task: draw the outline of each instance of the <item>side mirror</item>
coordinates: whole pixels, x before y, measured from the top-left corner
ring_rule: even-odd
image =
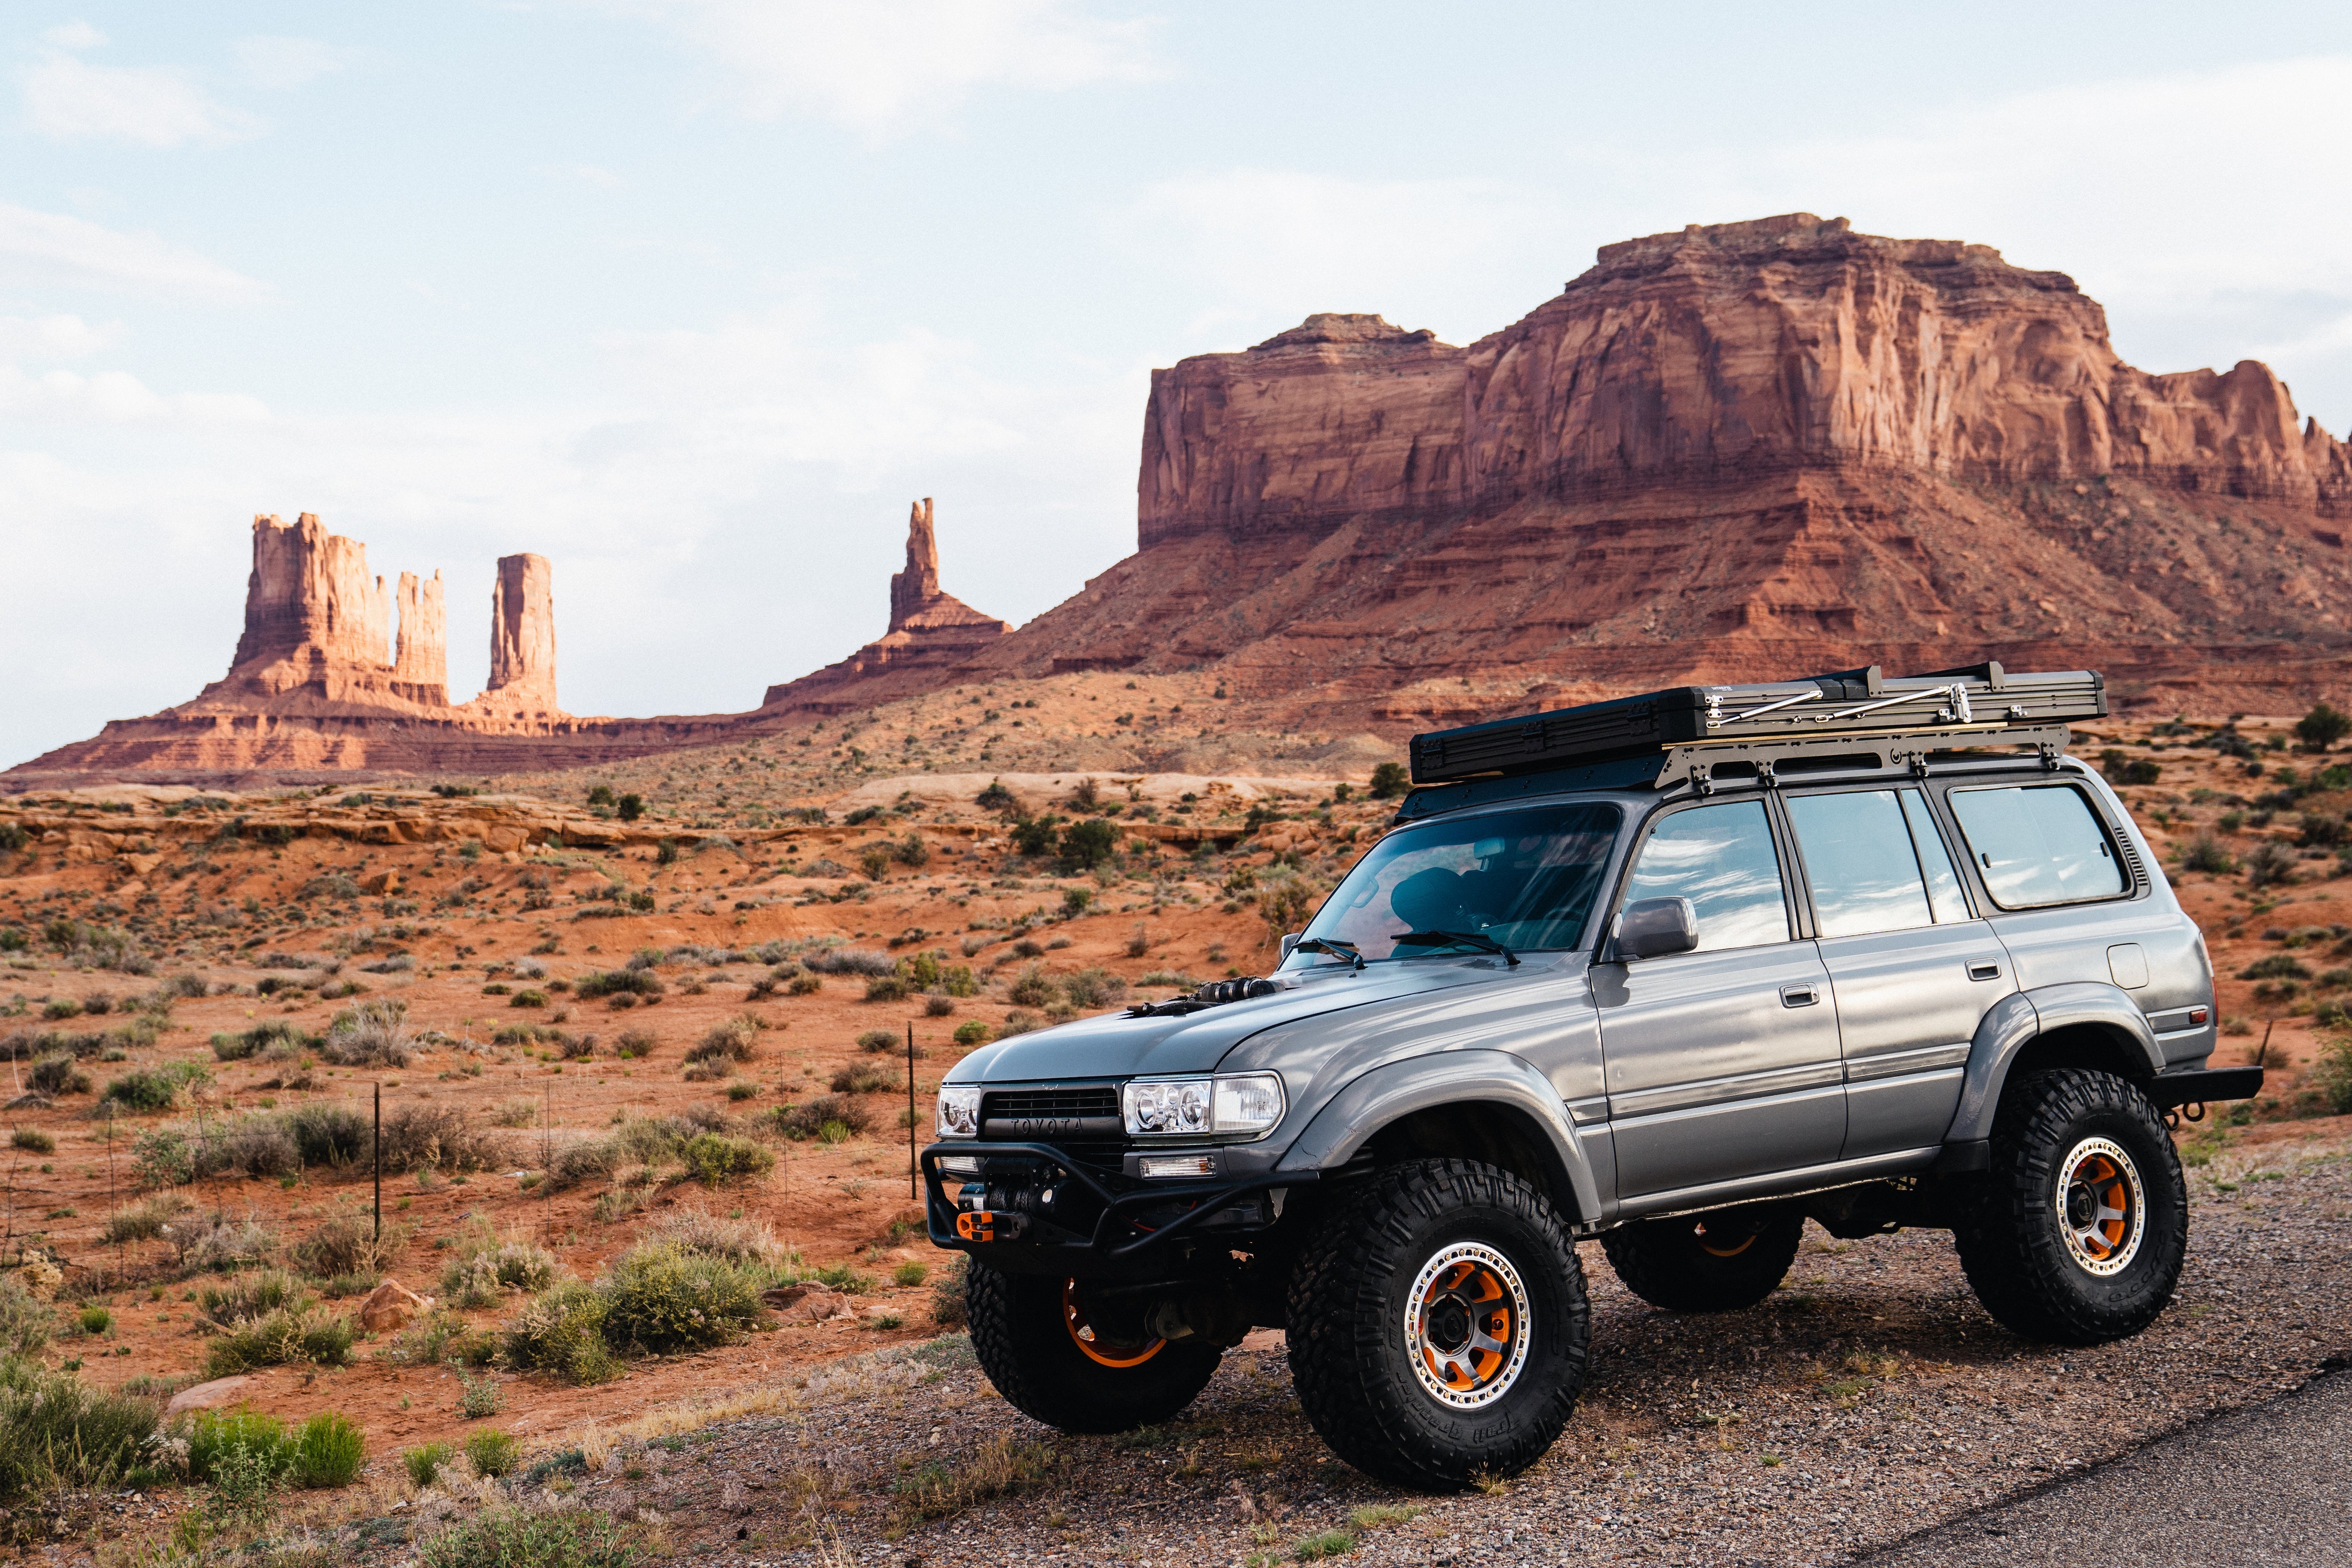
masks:
[[[1698,936],[1695,907],[1691,900],[1681,895],[1635,901],[1625,905],[1619,917],[1615,946],[1619,958],[1643,959],[1691,951],[1697,946]]]
[[[1280,940],[1281,961],[1286,961],[1303,936],[1303,933],[1289,933],[1283,936]]]

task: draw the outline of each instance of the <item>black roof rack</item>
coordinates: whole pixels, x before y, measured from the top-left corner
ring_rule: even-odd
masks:
[[[1415,736],[1410,748],[1412,779],[1420,786],[1581,768],[1593,772],[1592,785],[1674,782],[1685,778],[1699,786],[1734,758],[1756,764],[1769,777],[1777,761],[1874,752],[1885,766],[1933,750],[2034,745],[2051,764],[2066,743],[2065,722],[2107,716],[2103,677],[2096,672],[2007,673],[1998,662],[1918,676],[1885,677],[1878,666],[1780,683],[1684,687]]]

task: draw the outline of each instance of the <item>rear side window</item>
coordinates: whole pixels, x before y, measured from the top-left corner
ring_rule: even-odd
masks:
[[[1933,922],[1926,884],[1908,824],[1895,790],[1883,790],[1790,797],[1785,800],[1804,860],[1821,936],[1832,937],[1926,926]]]
[[[2066,784],[1951,790],[1948,800],[1993,901],[2007,909],[2031,908],[2115,896],[2127,888],[2126,874],[2105,834],[2081,792]]]

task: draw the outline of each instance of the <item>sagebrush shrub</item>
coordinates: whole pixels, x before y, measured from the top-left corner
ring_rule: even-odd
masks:
[[[616,1259],[599,1288],[608,1302],[602,1327],[608,1343],[657,1353],[731,1343],[761,1319],[759,1293],[763,1279],[717,1256],[689,1252],[671,1244],[651,1243],[635,1246]]]
[[[336,1015],[319,1051],[325,1059],[338,1065],[407,1067],[415,1043],[415,1031],[406,1024],[406,1001],[397,997],[360,1003]]]
[[[717,1186],[727,1180],[766,1174],[775,1166],[774,1153],[751,1139],[715,1133],[701,1133],[688,1140],[678,1153],[689,1176],[708,1186]]]
[[[65,1490],[112,1489],[138,1464],[142,1446],[157,1428],[159,1406],[156,1401],[88,1388],[71,1373],[47,1371],[33,1361],[12,1355],[0,1363],[0,1508],[16,1510]]]
[[[502,1354],[508,1364],[520,1370],[544,1370],[577,1385],[601,1383],[618,1375],[623,1369],[604,1338],[606,1297],[583,1281],[571,1281],[557,1283],[524,1305],[502,1326]]]
[[[324,1411],[308,1417],[293,1435],[291,1477],[295,1484],[307,1488],[343,1487],[354,1479],[365,1458],[366,1440],[359,1427],[339,1412]]]
[[[853,1134],[868,1131],[872,1124],[872,1114],[861,1101],[841,1093],[818,1094],[801,1103],[779,1107],[772,1114],[778,1133],[797,1142],[817,1135],[827,1124],[838,1124]]]

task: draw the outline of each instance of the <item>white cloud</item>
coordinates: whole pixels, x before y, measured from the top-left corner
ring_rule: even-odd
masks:
[[[258,400],[240,394],[157,394],[133,375],[119,370],[85,374],[60,370],[30,375],[13,364],[0,363],[0,415],[21,420],[107,424],[194,426],[257,423],[268,419],[268,410]]]
[[[1151,46],[1154,23],[1089,16],[1077,0],[866,0],[856,5],[820,0],[610,0],[615,8],[651,17],[674,29],[735,78],[734,97],[744,112],[761,120],[793,112],[825,119],[877,138],[933,122],[982,89],[1062,89],[1097,82],[1146,79],[1162,73]]]
[[[94,327],[74,314],[53,314],[38,317],[0,316],[0,360],[36,360],[53,361],[79,358],[114,345],[125,333],[121,322],[108,322]]]
[[[104,47],[108,41],[107,36],[85,22],[74,21],[46,30],[42,36],[44,41],[62,48],[82,49]]]
[[[354,52],[311,38],[279,36],[254,36],[239,41],[234,50],[247,79],[264,89],[284,89],[297,87],[346,68]]]
[[[153,234],[112,230],[79,218],[0,203],[0,279],[19,283],[106,288],[149,296],[214,302],[247,301],[268,291],[267,286]]]
[[[26,122],[36,132],[56,141],[119,141],[157,149],[239,140],[258,133],[262,123],[248,112],[213,101],[181,71],[167,68],[123,68],[94,66],[68,52],[49,52],[25,75],[24,105]]]

